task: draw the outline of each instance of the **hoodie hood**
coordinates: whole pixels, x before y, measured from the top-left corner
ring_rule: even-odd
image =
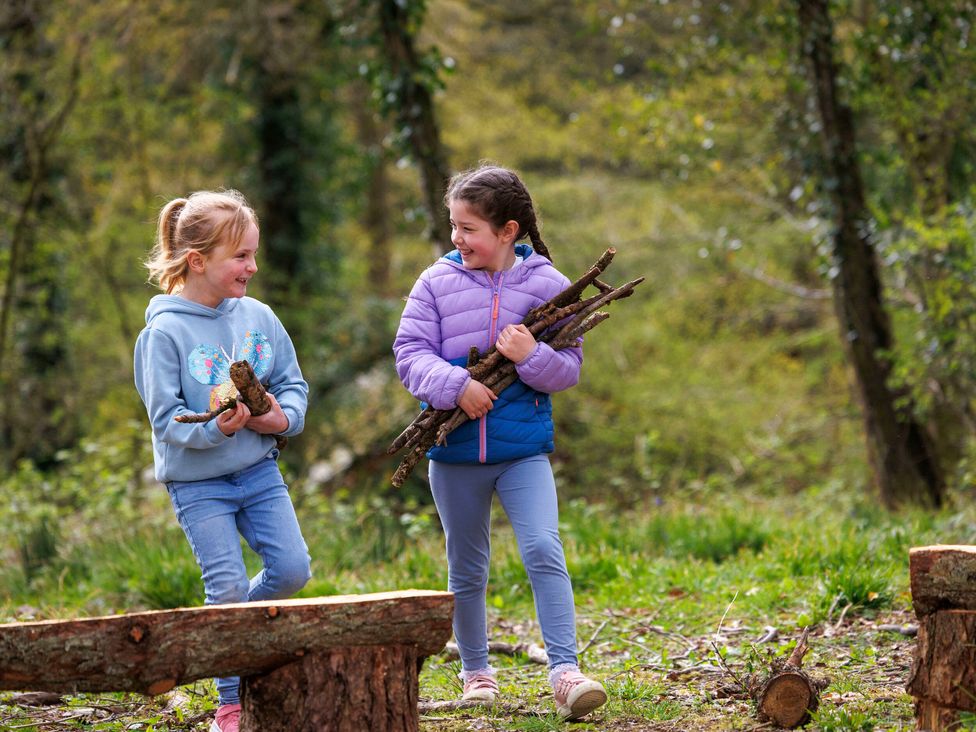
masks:
[[[155,318],[163,313],[172,312],[212,319],[220,318],[233,312],[238,306],[240,299],[236,298],[224,299],[216,309],[200,304],[177,295],[156,295],[149,302],[146,312],[146,322],[149,326]]]

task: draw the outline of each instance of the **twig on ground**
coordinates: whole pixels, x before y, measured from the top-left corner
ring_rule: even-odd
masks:
[[[546,650],[538,644],[525,642],[519,642],[514,644],[496,641],[490,641],[488,645],[489,653],[513,656],[525,654],[531,662],[542,665],[548,665],[548,655]],[[459,648],[456,643],[450,642],[445,645],[444,653],[452,658],[460,658]]]
[[[738,595],[738,591],[737,589],[733,597],[730,601],[724,612],[722,617],[720,620],[718,628],[716,632],[717,636],[721,635],[721,631],[724,621],[728,614]]]
[[[609,622],[609,619],[604,619],[597,628],[583,647],[578,651],[578,656],[582,656],[590,647],[603,629]]]
[[[879,624],[875,626],[875,630],[889,632],[897,633],[907,637],[915,637],[918,633],[918,625],[912,624],[901,625],[891,624]]]
[[[486,706],[485,701],[475,700],[446,700],[448,701],[418,702],[418,708],[421,715],[434,712],[474,708],[487,708],[512,714],[522,711],[521,707],[517,705],[501,703],[496,702]]]

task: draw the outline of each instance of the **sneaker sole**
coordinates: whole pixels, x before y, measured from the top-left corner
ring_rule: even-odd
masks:
[[[606,703],[607,699],[607,695],[603,689],[591,689],[584,692],[569,705],[558,707],[557,712],[562,718],[570,721],[579,719]]]
[[[494,703],[496,696],[495,694],[489,691],[476,691],[462,696],[462,701],[476,701],[486,703]]]

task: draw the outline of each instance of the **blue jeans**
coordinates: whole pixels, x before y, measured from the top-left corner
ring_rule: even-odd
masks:
[[[310,559],[288,491],[275,460],[269,457],[242,471],[199,481],[166,483],[178,519],[201,569],[207,604],[222,604],[287,598],[302,588],[310,578]],[[216,683],[220,704],[239,703],[239,677],[217,678]],[[249,580],[244,562],[240,541],[241,535],[263,561],[263,569]]]
[[[431,460],[429,474],[434,500],[445,532],[449,575],[449,590],[455,594],[454,629],[464,671],[476,671],[488,667],[488,647],[486,597],[490,559],[490,513],[493,494],[497,494],[514,530],[522,559],[532,587],[538,619],[551,666],[577,663],[574,596],[558,531],[558,506],[553,473],[546,455],[538,455],[498,464],[447,464]]]

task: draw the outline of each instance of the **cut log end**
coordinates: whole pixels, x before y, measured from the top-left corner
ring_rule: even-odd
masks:
[[[792,729],[806,722],[809,718],[810,712],[815,710],[819,703],[818,691],[813,681],[802,671],[787,670],[774,675],[769,679],[760,695],[759,710],[764,717],[781,727]]]

